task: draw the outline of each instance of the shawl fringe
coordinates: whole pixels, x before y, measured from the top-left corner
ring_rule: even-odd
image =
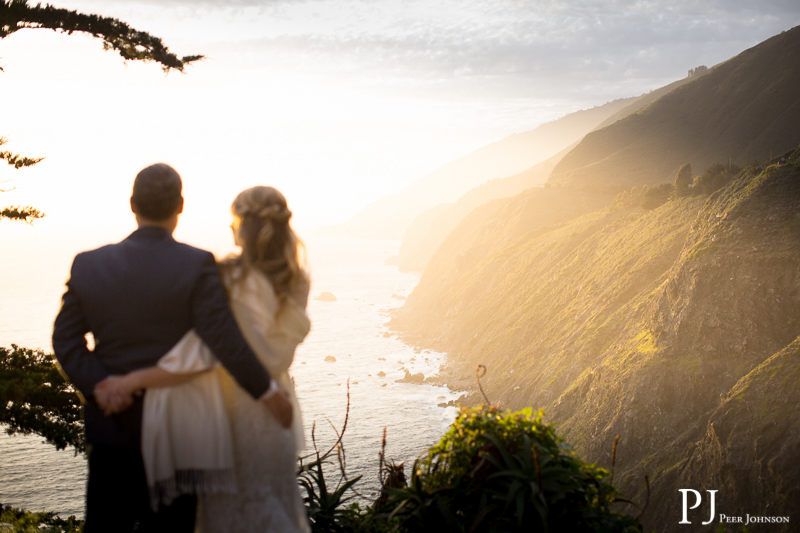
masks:
[[[154,485],[149,487],[151,506],[155,512],[159,507],[169,505],[179,496],[189,494],[212,494],[223,493],[232,494],[237,492],[237,485],[233,469],[182,469],[174,472],[172,477],[159,480]]]

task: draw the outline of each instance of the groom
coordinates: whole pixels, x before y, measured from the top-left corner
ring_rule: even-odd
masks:
[[[193,532],[197,498],[185,495],[156,513],[151,512],[140,450],[142,399],[104,388],[103,379],[153,365],[193,327],[225,367],[249,394],[262,400],[286,428],[291,422],[291,403],[256,358],[234,322],[213,254],[175,241],[172,236],[183,208],[182,185],[179,174],[169,165],[156,164],[143,169],[135,179],[130,204],[139,228],[123,241],[76,255],[60,310],[54,323],[53,344],[55,355],[64,373],[85,399],[84,413],[89,469],[87,492],[85,532],[131,531],[137,521],[140,531]],[[88,348],[86,336],[90,332],[95,340],[94,349]]]

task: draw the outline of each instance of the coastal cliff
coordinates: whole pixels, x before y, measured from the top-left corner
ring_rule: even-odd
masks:
[[[448,364],[437,380],[472,392],[464,403],[479,403],[474,384],[476,364],[490,368],[482,383],[491,401],[512,409],[541,407],[579,454],[608,468],[617,434],[616,482],[635,503],[650,501],[644,515],[645,529],[680,530],[682,503],[678,489],[717,490],[716,513],[740,518],[749,516],[788,517],[797,505],[800,472],[794,464],[800,441],[795,411],[800,391],[800,154],[800,101],[798,97],[800,28],[792,29],[740,54],[589,135],[562,158],[549,177],[548,186],[489,203],[471,212],[444,240],[430,260],[416,288],[390,323],[409,342],[448,353]],[[693,185],[672,186],[678,169],[687,162],[695,169]],[[693,514],[699,521],[708,519],[708,499]],[[772,523],[770,531],[790,531],[791,524]]]
[[[468,256],[452,262],[453,283],[424,277],[391,323],[412,342],[448,352],[450,362],[441,379],[454,387],[471,387],[474,365],[485,364],[490,370],[483,383],[492,401],[515,410],[529,405],[542,408],[577,452],[608,467],[615,435],[620,435],[616,474],[624,493],[640,503],[647,498],[642,473],[648,473],[653,492],[644,520],[677,525],[682,507],[677,489],[720,490],[717,513],[789,514],[791,500],[775,497],[782,487],[798,487],[797,468],[776,468],[792,461],[800,442],[793,420],[792,399],[798,395],[800,364],[796,340],[800,330],[800,149],[787,157],[787,162],[749,167],[726,187],[710,196],[675,198],[652,210],[641,209],[635,192],[621,195],[609,206],[560,224],[543,226],[493,248],[482,257]],[[770,487],[751,487],[753,478]],[[458,269],[470,265],[468,277]],[[563,206],[575,204],[563,197]]]

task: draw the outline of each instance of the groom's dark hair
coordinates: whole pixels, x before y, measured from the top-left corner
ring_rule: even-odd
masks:
[[[165,163],[157,163],[145,168],[138,173],[135,179],[131,199],[136,206],[138,214],[147,219],[155,221],[162,221],[172,216],[178,211],[182,201],[182,184],[180,176],[175,169]]]

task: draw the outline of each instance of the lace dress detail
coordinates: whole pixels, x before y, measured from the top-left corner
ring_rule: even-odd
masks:
[[[310,530],[295,474],[297,452],[304,447],[300,411],[288,371],[293,360],[295,348],[306,337],[311,325],[304,310],[308,288],[287,300],[277,313],[278,301],[267,278],[257,271],[249,271],[244,275],[240,272],[226,275],[224,280],[229,289],[232,310],[245,338],[271,375],[288,392],[294,408],[292,426],[285,430],[263,404],[246,393],[224,369],[218,369],[225,403],[230,418],[233,439],[235,470],[238,494],[200,495],[197,532],[258,533],[262,532],[305,533]]]

